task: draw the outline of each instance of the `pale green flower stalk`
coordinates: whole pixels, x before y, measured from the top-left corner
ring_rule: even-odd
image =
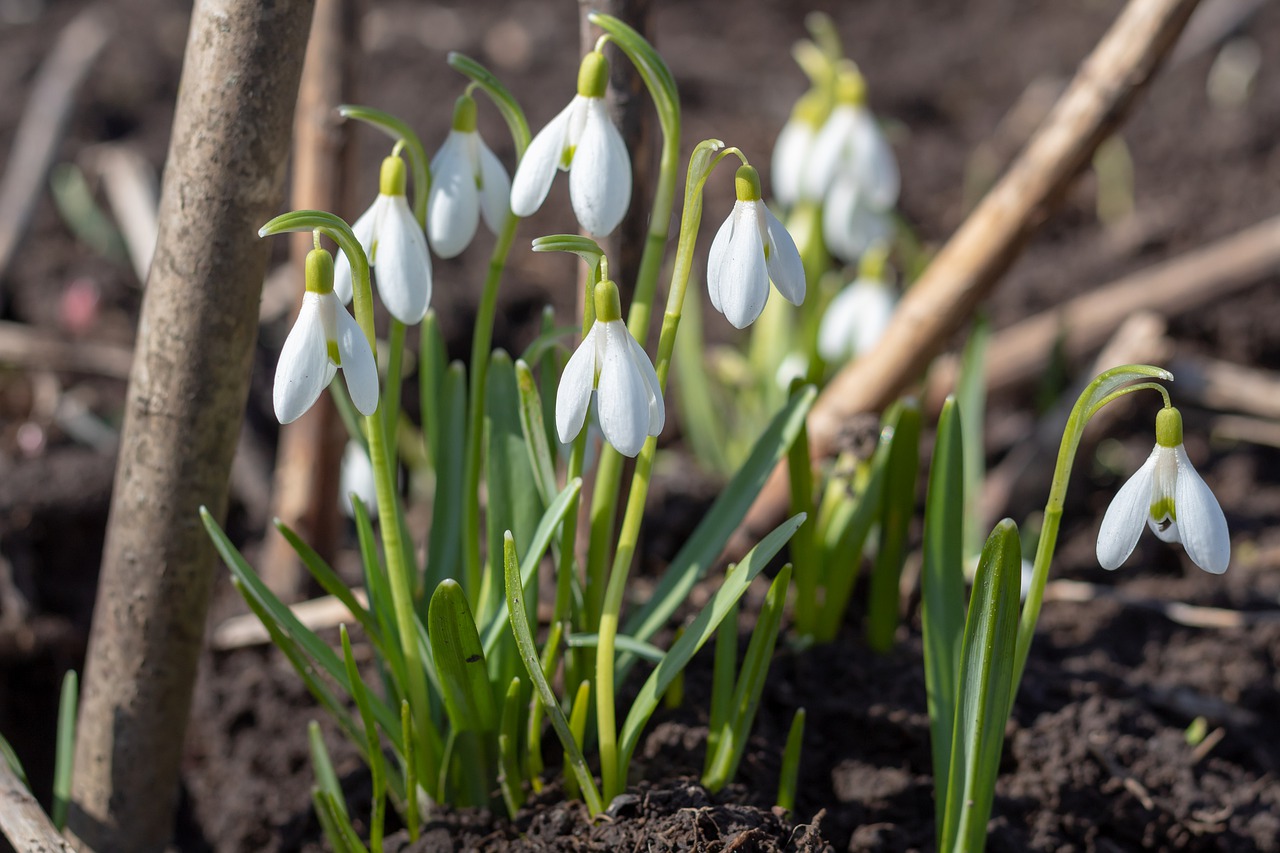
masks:
[[[417,756],[423,768],[435,768],[439,759],[438,746],[439,736],[431,718],[426,679],[426,668],[417,634],[412,590],[416,569],[400,524],[395,521],[400,513],[385,420],[387,406],[385,402],[367,416],[367,434],[378,502],[385,520],[380,526],[395,617],[408,680],[408,698],[416,730],[421,734]],[[367,259],[359,242],[347,224],[333,214],[317,211],[296,211],[276,217],[258,231],[262,237],[293,231],[317,231],[333,239],[351,262],[353,278],[353,297],[356,319],[376,356],[376,338],[374,333],[372,292]],[[420,776],[429,793],[435,794],[428,781],[435,775],[423,772]]]

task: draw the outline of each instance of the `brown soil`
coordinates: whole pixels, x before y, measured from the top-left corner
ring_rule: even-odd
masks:
[[[1187,408],[1188,451],[1223,503],[1235,544],[1233,567],[1222,579],[1201,574],[1182,554],[1145,536],[1129,566],[1113,575],[1096,568],[1091,540],[1122,475],[1085,453],[1078,461],[1054,573],[1158,601],[1179,601],[1265,615],[1245,629],[1182,628],[1158,613],[1107,601],[1047,604],[1007,737],[988,848],[994,851],[1280,850],[1280,625],[1273,618],[1280,596],[1280,451],[1260,445],[1208,441],[1215,413]],[[782,849],[925,850],[933,848],[932,785],[918,630],[913,622],[892,654],[878,658],[861,643],[857,616],[830,648],[779,651],[738,782],[714,798],[687,779],[699,770],[708,697],[692,675],[685,708],[656,717],[640,757],[642,781],[596,825],[552,789],[512,822],[482,814],[444,811],[412,850],[480,848],[718,850]],[[1146,94],[1124,132],[1135,169],[1135,216],[1106,229],[1093,216],[1094,180],[1087,174],[1005,280],[990,310],[997,326],[1271,216],[1280,206],[1280,7],[1272,2],[1234,31],[1257,45],[1263,61],[1250,99],[1240,108],[1213,107],[1204,92],[1216,47],[1172,66]],[[1079,4],[978,0],[963,5],[873,0],[856,4],[826,4],[869,82],[872,106],[892,124],[904,178],[903,213],[929,244],[945,239],[965,213],[963,181],[971,157],[1034,79],[1067,77],[1120,9],[1118,0]],[[44,374],[0,371],[0,550],[30,611],[15,624],[10,596],[0,626],[0,731],[14,742],[40,794],[48,791],[56,684],[63,670],[81,665],[113,466],[110,453],[82,448],[41,414]],[[319,849],[304,723],[320,714],[286,663],[271,650],[205,654],[189,730],[179,848],[224,851]],[[475,2],[457,6],[395,2],[363,10],[362,100],[405,116],[432,146],[442,137],[459,83],[443,64],[448,49],[472,54],[508,81],[537,128],[568,98],[577,56],[575,4]],[[750,2],[733,7],[699,0],[655,9],[656,40],[676,76],[686,106],[685,147],[712,135],[739,146],[761,164],[804,81],[787,53],[804,28],[794,4]],[[71,161],[100,140],[130,142],[158,167],[163,159],[189,7],[174,0],[116,0],[124,25],[84,87],[58,156]],[[68,283],[88,276],[100,292],[99,315],[88,339],[128,342],[140,299],[127,267],[104,261],[72,238],[45,197],[20,252],[0,279],[0,317],[64,335],[58,310]],[[1280,368],[1280,278],[1168,321],[1179,350],[1274,370]],[[0,102],[0,159],[7,158],[36,67],[82,2],[0,2],[0,81],[11,95]],[[572,265],[516,250],[497,339],[513,349],[528,339],[539,306],[571,301]],[[436,266],[438,304],[453,354],[463,356],[477,288],[488,244]],[[701,514],[709,492],[671,482],[648,527],[663,530],[644,555],[642,572],[658,568]],[[782,740],[797,706],[809,711],[799,804],[790,819],[771,812]],[[251,440],[269,447],[274,440],[266,389],[283,326],[265,328],[250,407]],[[1112,457],[1132,471],[1150,447],[1150,410],[1133,408],[1109,429]],[[1034,389],[1020,389],[993,400],[991,435],[1026,436]],[[118,382],[60,376],[102,419],[117,423],[124,391]],[[357,815],[370,794],[355,753],[331,729],[327,740]],[[566,191],[558,182],[549,208],[522,229],[520,240],[566,228]],[[721,175],[708,188],[707,221],[727,211],[728,181]],[[252,546],[266,521],[235,510],[233,531]],[[383,142],[362,133],[363,181],[372,181]],[[1207,719],[1211,749],[1190,746],[1184,732],[1197,716]],[[482,105],[482,128],[509,164],[497,119]],[[44,443],[24,451],[20,426],[45,423]],[[224,583],[211,622],[239,607]],[[991,438],[992,462],[1017,441]]]

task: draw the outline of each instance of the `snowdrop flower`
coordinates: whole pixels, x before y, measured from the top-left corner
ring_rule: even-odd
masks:
[[[813,141],[803,173],[801,191],[805,197],[823,200],[823,235],[831,250],[849,259],[855,258],[870,245],[886,240],[893,232],[889,214],[897,201],[900,189],[900,174],[892,150],[865,102],[865,85],[860,75],[851,70],[843,73],[837,85],[837,102]]]
[[[864,253],[858,277],[835,297],[825,312],[819,327],[817,349],[822,358],[829,363],[836,363],[861,356],[877,343],[887,328],[896,304],[896,299],[889,284],[884,279],[885,253],[881,250]]]
[[[1226,521],[1218,502],[1191,464],[1183,447],[1182,420],[1177,408],[1166,407],[1158,414],[1156,424],[1156,446],[1147,460],[1116,494],[1102,521],[1097,544],[1097,558],[1104,569],[1117,569],[1132,553],[1145,523],[1161,541],[1182,543],[1193,562],[1208,572],[1219,574],[1227,569],[1230,557],[1230,541]]]
[[[629,155],[620,134],[609,119],[604,98],[609,76],[609,63],[600,52],[591,52],[585,56],[580,67],[577,95],[532,141],[518,165],[511,187],[511,209],[517,216],[526,217],[537,211],[546,199],[557,169],[570,171],[570,202],[579,221],[590,234],[603,237],[612,232],[622,220],[630,204],[632,176]]]
[[[615,283],[606,279],[596,285],[594,293],[596,320],[568,362],[561,377],[556,400],[556,426],[560,441],[567,444],[577,437],[583,427],[594,391],[596,398],[598,421],[605,440],[626,457],[636,457],[649,436],[658,436],[665,422],[665,408],[656,372],[647,354],[631,335],[622,320],[618,293]]]
[[[789,208],[801,200],[803,178],[810,151],[825,117],[822,94],[814,89],[801,97],[781,131],[773,149],[771,167],[774,194],[779,204]]]
[[[736,328],[745,328],[761,315],[768,297],[770,279],[785,299],[796,305],[803,303],[806,287],[804,269],[796,246],[788,232],[762,201],[758,172],[753,167],[746,165],[739,167],[735,182],[737,199],[731,213],[719,230],[710,248],[707,280],[711,302]]]
[[[375,279],[382,301],[395,319],[407,325],[417,324],[425,315],[432,295],[432,272],[426,237],[409,207],[405,192],[407,179],[405,163],[397,154],[384,159],[381,169],[379,197],[352,225],[353,232],[365,250],[371,268],[376,270]],[[352,278],[350,264],[343,254],[339,259],[335,290],[344,305],[352,300]]]
[[[273,400],[276,417],[283,425],[296,420],[313,405],[341,367],[352,402],[363,415],[371,415],[378,406],[379,382],[374,357],[364,333],[334,293],[334,258],[322,248],[310,252],[306,260],[306,291],[298,317],[282,348],[274,379]]]
[[[378,514],[375,476],[368,450],[357,441],[351,439],[346,445],[340,465],[340,484],[339,505],[345,515],[350,518],[356,518],[352,496],[358,498],[367,510],[371,518],[376,519]]]
[[[441,258],[454,258],[467,247],[475,235],[481,215],[489,229],[496,234],[509,210],[510,180],[502,164],[485,144],[476,130],[476,101],[465,93],[456,103],[451,131],[431,163],[432,180],[428,202],[427,232],[431,246]]]

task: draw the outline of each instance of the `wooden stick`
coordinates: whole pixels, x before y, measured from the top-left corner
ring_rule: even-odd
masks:
[[[994,287],[1099,144],[1114,131],[1171,48],[1196,5],[1196,0],[1131,0],[1112,27],[1085,62],[1043,126],[1011,168],[973,212],[904,297],[878,347],[844,368],[823,391],[808,420],[810,442],[817,459],[831,454],[841,427],[856,413],[881,410],[913,382]],[[739,554],[772,528],[785,512],[790,497],[785,462],[776,468],[742,524],[730,547]]]
[[[1280,373],[1205,357],[1183,356],[1173,358],[1168,367],[1175,377],[1179,396],[1185,395],[1204,407],[1221,411],[1232,411],[1275,420],[1280,418]]]
[[[57,831],[32,794],[10,768],[7,761],[0,760],[0,830],[13,846],[14,850],[24,853],[75,853],[74,849]],[[82,848],[82,853],[91,853],[86,848]]]
[[[114,143],[95,147],[92,152],[91,165],[101,177],[105,194],[125,242],[131,262],[139,283],[145,282],[153,258],[158,228],[158,194],[154,169],[133,145]]]
[[[264,645],[271,642],[270,635],[259,618],[254,614],[244,614],[226,619],[213,630],[209,646],[216,651],[227,651],[255,645]],[[337,627],[341,624],[354,622],[355,616],[337,597],[327,595],[318,598],[300,602],[291,606],[290,610],[304,626],[313,631]],[[352,593],[361,605],[367,607],[367,596],[363,588],[354,588]]]
[[[25,324],[0,320],[0,362],[22,368],[69,372],[123,379],[128,377],[134,354],[130,348],[112,344],[88,342],[74,343],[62,340]]]
[[[352,165],[354,123],[341,121],[335,111],[353,89],[354,70],[347,41],[356,30],[354,4],[348,0],[317,0],[302,78],[295,121],[292,208],[341,212],[348,197]],[[326,560],[331,562],[341,528],[339,514],[340,462],[347,435],[330,397],[323,393],[314,407],[297,420],[281,428],[273,480],[270,515],[280,519],[298,533]],[[267,586],[285,602],[296,600],[303,592],[307,576],[290,544],[273,531],[268,532],[258,567]],[[305,257],[313,245],[310,233],[291,235],[291,316],[301,304]]]
[[[1169,316],[1181,314],[1253,286],[1280,268],[1280,215],[1213,243],[1135,273],[1017,323],[993,335],[987,356],[987,390],[999,390],[1035,379],[1044,371],[1059,337],[1067,358],[1079,359],[1101,346],[1130,314],[1147,309]],[[933,365],[925,398],[936,410],[953,388],[958,371],[958,360],[948,355]]]
[[[113,29],[102,6],[96,4],[84,10],[66,26],[40,68],[30,92],[26,110],[16,133],[9,161],[0,184],[0,277],[4,273],[25,232],[50,166],[58,150],[58,143],[75,102],[75,95],[88,72],[109,40]]]
[[[202,505],[220,519],[226,512],[229,473],[245,406],[257,327],[258,304],[270,246],[256,231],[281,208],[292,117],[313,6],[311,0],[266,4],[250,0],[197,0],[193,9],[161,194],[159,237],[144,294],[137,347],[129,382],[114,489],[87,657],[76,745],[70,830],[75,839],[103,852],[160,853],[173,832],[183,742],[214,574],[214,549],[198,518]]]
[[[1156,612],[1173,622],[1188,627],[1228,630],[1280,623],[1280,610],[1244,611],[1193,605],[1175,601],[1165,601],[1138,596],[1121,589],[1065,579],[1059,579],[1047,583],[1044,600],[1084,603],[1100,600],[1114,601],[1127,606]]]

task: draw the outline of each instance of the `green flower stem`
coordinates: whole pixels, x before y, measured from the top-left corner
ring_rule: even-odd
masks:
[[[342,117],[355,119],[375,127],[394,140],[407,151],[413,182],[414,191],[412,208],[415,218],[421,226],[425,224],[430,180],[429,161],[419,137],[406,123],[391,114],[369,107],[354,105],[340,105],[337,110]]]
[[[1146,365],[1126,365],[1106,371],[1097,377],[1080,395],[1068,419],[1061,443],[1034,561],[1032,582],[1023,607],[1018,628],[1016,653],[1010,702],[1016,696],[1043,601],[1043,596],[1061,522],[1066,492],[1075,455],[1088,422],[1102,407],[1124,395],[1141,390],[1159,389],[1168,406],[1168,394],[1162,387],[1151,382],[1132,383],[1142,379],[1173,381],[1173,374],[1160,368]]]
[[[648,336],[657,283],[666,247],[679,170],[680,118],[678,95],[673,77],[658,53],[638,32],[615,17],[593,12],[587,19],[602,29],[635,66],[649,91],[658,113],[663,136],[660,154],[658,179],[647,233],[628,317],[628,328],[634,338],[644,346]],[[585,593],[588,631],[599,627],[602,582],[608,561],[624,464],[623,457],[607,444],[601,450],[592,497]]]
[[[435,742],[439,737],[430,717],[425,665],[418,639],[412,593],[412,563],[405,560],[406,550],[399,521],[402,512],[391,469],[383,404],[367,417],[367,438],[382,523],[380,527],[394,612],[408,679],[407,689],[417,731],[422,735],[417,754],[423,768],[436,766]],[[363,249],[347,224],[332,214],[316,211],[296,211],[275,218],[260,230],[260,237],[290,231],[319,230],[338,244],[351,263],[356,318],[376,354],[376,340],[373,329],[372,294],[368,263]],[[424,781],[431,777],[423,772]]]
[[[468,597],[473,607],[478,606],[481,584],[479,495],[485,390],[499,286],[519,220],[514,214],[508,212],[494,246],[477,313],[472,339],[466,448],[463,494],[464,574]]]
[[[656,448],[656,437],[651,436],[646,441],[638,457],[611,571],[608,579],[598,631],[596,678],[597,726],[604,800],[610,800],[625,788],[626,767],[619,766],[614,684],[615,642],[628,574],[638,541]],[[691,158],[686,183],[686,194],[667,304],[659,337],[656,370],[661,394],[665,388],[693,260],[695,243],[702,214],[702,189],[706,178],[727,152],[716,153],[723,145],[717,140],[709,140],[697,146]]]

